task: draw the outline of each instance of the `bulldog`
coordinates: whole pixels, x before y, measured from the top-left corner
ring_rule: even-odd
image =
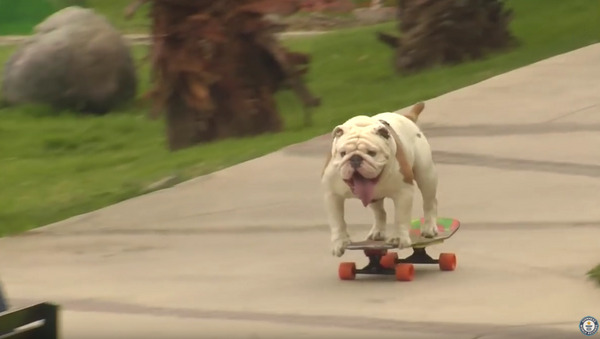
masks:
[[[421,229],[422,236],[429,238],[437,236],[437,175],[429,143],[416,123],[420,114],[424,110],[425,104],[421,102],[413,106],[409,113],[405,115],[387,112],[370,117],[366,116],[357,116],[334,128],[332,132],[332,145],[323,170],[321,181],[325,191],[324,198],[331,232],[332,254],[338,257],[343,255],[347,246],[351,243],[344,216],[344,203],[346,199],[355,198],[359,199],[365,207],[369,206],[374,215],[374,223],[367,236],[367,240],[384,240],[389,244],[402,248],[410,247],[412,243],[409,235],[414,192],[414,181],[417,185],[423,198],[424,222]],[[383,202],[386,197],[392,199],[394,204],[394,222],[386,231],[386,213]]]

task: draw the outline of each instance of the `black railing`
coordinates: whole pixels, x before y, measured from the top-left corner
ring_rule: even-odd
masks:
[[[4,312],[0,312],[0,339],[59,339],[58,317],[59,311],[59,306],[48,303],[41,303],[30,306]]]

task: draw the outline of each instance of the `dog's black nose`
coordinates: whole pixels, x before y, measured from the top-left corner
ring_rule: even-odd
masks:
[[[350,163],[352,168],[355,169],[359,168],[363,160],[363,158],[359,155],[354,154],[350,159]]]

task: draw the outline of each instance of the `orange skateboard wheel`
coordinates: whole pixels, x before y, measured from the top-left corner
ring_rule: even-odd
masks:
[[[380,258],[380,265],[385,268],[392,269],[396,266],[396,262],[398,258],[398,253],[394,252],[390,252]]]
[[[400,281],[412,281],[414,278],[414,265],[412,264],[403,263],[401,264],[396,265],[395,270],[395,275],[397,280]]]
[[[344,262],[339,264],[338,273],[340,279],[343,280],[354,280],[356,276],[356,267],[355,263],[351,262]]]
[[[441,253],[439,257],[439,264],[440,270],[445,271],[454,271],[456,267],[457,263],[456,255],[453,253]]]
[[[369,257],[374,256],[382,256],[386,255],[387,251],[387,249],[365,249],[364,252],[365,256]]]

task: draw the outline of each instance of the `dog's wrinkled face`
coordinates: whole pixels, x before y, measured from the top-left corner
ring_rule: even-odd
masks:
[[[347,183],[354,193],[366,206],[373,200],[374,190],[386,166],[394,156],[395,150],[391,149],[394,142],[390,135],[389,131],[384,124],[377,120],[366,116],[358,116],[349,120],[342,125],[336,127],[333,132],[334,141],[332,145],[332,163],[339,172],[343,180]]]

